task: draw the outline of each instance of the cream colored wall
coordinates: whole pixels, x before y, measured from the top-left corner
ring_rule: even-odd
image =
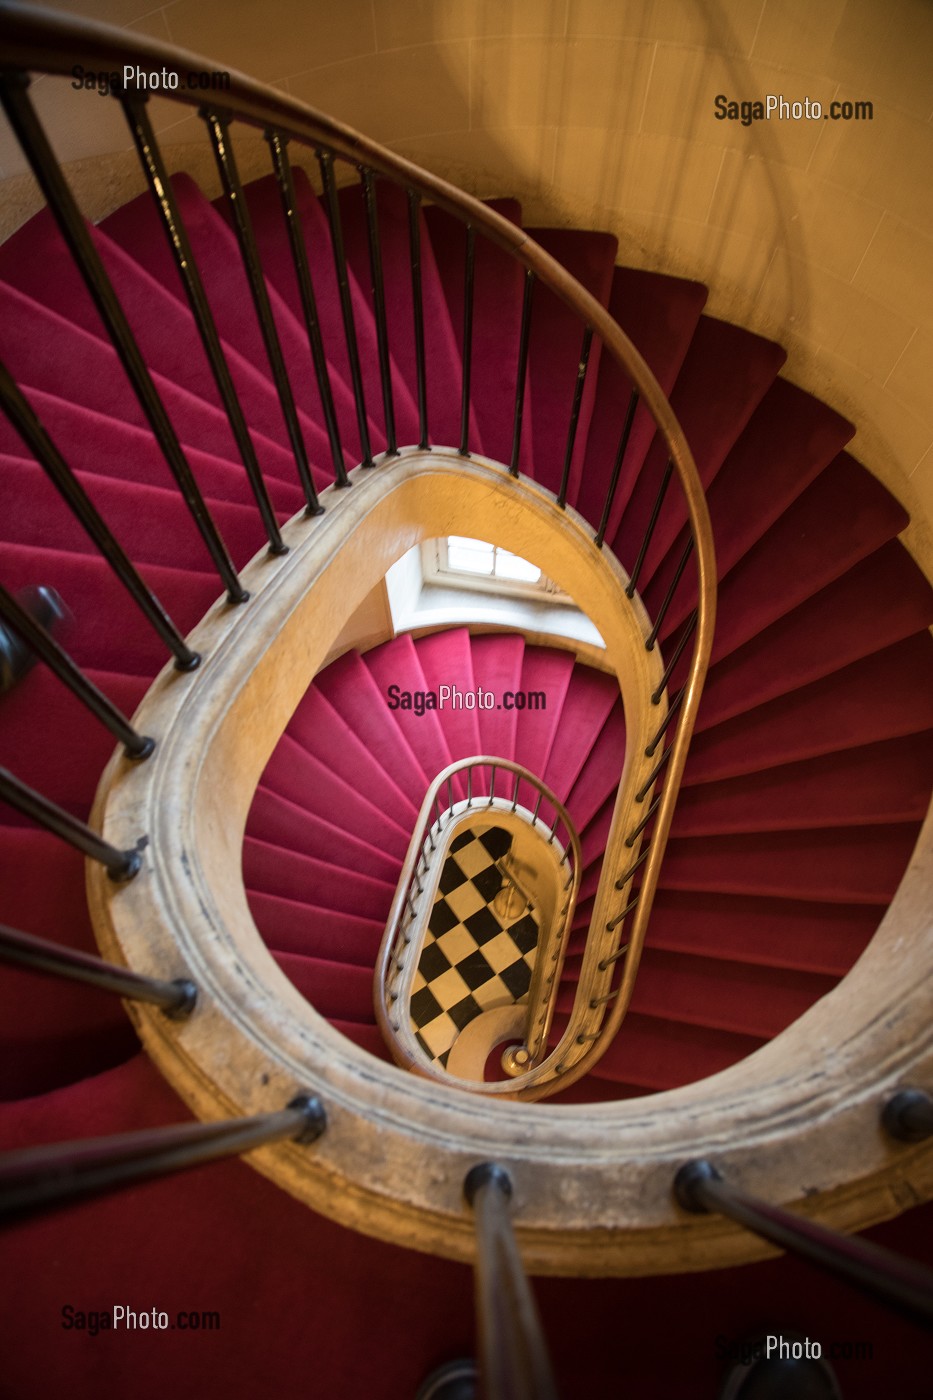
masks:
[[[709,310],[781,340],[790,351],[786,375],[825,398],[858,425],[855,450],[927,524],[913,526],[907,542],[931,564],[933,508],[933,123],[933,7],[928,0],[544,0],[265,0],[179,0],[152,10],[149,0],[62,0],[58,8],[100,18],[204,52],[221,65],[241,68],[338,117],[477,194],[517,192],[531,222],[607,227],[618,234],[624,261],[704,279],[710,287]],[[715,94],[753,100],[775,92],[793,100],[869,99],[875,105],[873,122],[773,121],[747,127],[714,119]],[[128,146],[115,111],[88,147],[90,120],[112,105],[45,79],[38,94],[45,107],[71,113],[58,147],[63,160]],[[207,156],[180,148],[198,137],[196,118],[156,110],[166,142],[180,144],[172,159],[211,177]],[[137,187],[131,158],[113,154],[101,204]],[[5,185],[7,207],[24,213],[31,202],[27,176]],[[0,173],[15,174],[15,154],[0,136]],[[246,169],[258,168],[265,155],[258,143],[246,155]]]

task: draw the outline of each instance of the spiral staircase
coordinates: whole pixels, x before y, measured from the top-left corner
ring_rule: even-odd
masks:
[[[719,1074],[771,1041],[843,980],[870,942],[908,867],[933,790],[933,592],[900,541],[905,511],[846,450],[854,427],[785,377],[780,346],[704,313],[705,288],[679,278],[615,266],[615,240],[591,231],[530,229],[530,236],[616,320],[643,356],[685,431],[708,502],[719,572],[719,622],[629,1013],[601,1059],[553,1100],[556,1106],[646,1097]],[[388,470],[387,442],[410,443],[460,444],[467,429],[472,455],[507,464],[569,507],[629,569],[644,537],[637,589],[666,660],[690,626],[697,584],[681,563],[691,533],[683,497],[661,493],[670,449],[614,356],[586,345],[581,366],[579,319],[542,288],[529,323],[527,274],[500,246],[478,243],[473,290],[464,291],[465,227],[440,205],[415,210],[421,277],[413,293],[411,199],[386,180],[335,189],[348,276],[333,259],[333,210],[296,164],[294,185],[333,397],[330,407],[308,369],[308,331],[275,177],[257,180],[244,191],[310,471],[308,498],[224,198],[212,204],[186,175],[171,182],[279,527],[368,473]],[[434,1365],[473,1346],[466,1267],[365,1236],[310,1211],[236,1161],[15,1226],[5,1236],[6,1277],[30,1282],[8,1300],[4,1394],[20,1397],[67,1384],[109,1395],[306,1393],[404,1400]],[[551,1042],[567,1027],[626,755],[626,724],[617,679],[558,647],[508,631],[459,627],[348,651],[316,674],[269,759],[249,808],[241,865],[249,907],[262,939],[293,986],[341,1035],[374,1058],[391,1059],[373,1014],[372,972],[409,838],[426,786],[448,763],[483,752],[518,762],[542,779],[566,807],[582,840],[583,875]],[[42,211],[0,248],[0,359],[183,636],[217,603],[219,581],[51,213]],[[691,1277],[542,1280],[537,1293],[563,1394],[599,1393],[618,1381],[642,1396],[712,1395],[727,1350],[778,1313],[812,1335],[873,1340],[877,1362],[838,1366],[850,1396],[872,1395],[883,1356],[885,1391],[920,1398],[921,1339],[865,1302],[813,1287],[799,1262],[783,1259]],[[2,1146],[59,1141],[174,1122],[183,1114],[118,1004],[70,984],[4,971]],[[234,566],[241,572],[269,541],[149,193],[106,217],[92,237]],[[131,716],[165,663],[164,645],[141,621],[13,426],[0,421],[3,586],[12,593],[39,584],[56,588],[72,615],[60,636],[85,674]],[[114,742],[43,666],[33,667],[0,701],[0,762],[82,820]],[[94,950],[81,855],[5,807],[0,832],[4,923],[79,949]],[[89,1312],[119,1303],[219,1311],[221,1330],[104,1336],[62,1326],[63,1306]],[[544,691],[545,710],[391,712],[388,685],[406,690]],[[917,1256],[932,1232],[929,1206],[874,1229],[873,1236]],[[462,335],[468,296],[472,321],[472,393],[464,413]],[[382,265],[374,275],[368,215],[377,215]],[[503,198],[493,211],[521,229],[519,205]],[[671,697],[689,673],[686,652],[668,677]],[[626,449],[617,459],[620,407],[630,404]],[[358,346],[347,345],[347,300]]]

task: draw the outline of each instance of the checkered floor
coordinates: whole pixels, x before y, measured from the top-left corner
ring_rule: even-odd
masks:
[[[410,1006],[411,1026],[428,1058],[444,1067],[455,1038],[474,1017],[492,1008],[514,1004],[527,996],[533,972],[539,934],[538,916],[515,887],[509,889],[503,869],[511,847],[511,835],[500,827],[476,827],[455,838],[444,864],[417,971],[413,980]]]

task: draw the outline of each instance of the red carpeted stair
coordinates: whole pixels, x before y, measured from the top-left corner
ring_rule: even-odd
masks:
[[[845,449],[854,431],[840,416],[781,376],[781,347],[703,313],[705,289],[685,280],[615,266],[615,240],[604,234],[539,230],[535,235],[610,309],[647,358],[683,423],[708,493],[722,580],[715,652],[631,1013],[609,1054],[567,1098],[588,1101],[652,1093],[717,1072],[758,1048],[837,984],[870,939],[904,872],[933,788],[933,606],[930,589],[898,539],[905,512]],[[565,1024],[625,751],[624,715],[614,682],[560,650],[463,628],[344,655],[316,677],[267,768],[252,806],[243,852],[244,878],[257,927],[289,978],[345,1035],[385,1059],[371,1008],[371,969],[408,839],[427,784],[451,760],[481,751],[527,763],[566,802],[583,840],[584,876],[555,1030]],[[88,1394],[155,1396],[169,1358],[178,1395],[306,1394],[294,1376],[317,1374],[324,1394],[404,1400],[431,1365],[471,1345],[467,1271],[374,1244],[311,1216],[238,1163],[139,1191],[143,1219],[120,1197],[10,1235],[10,1277],[41,1260],[41,1322],[15,1313],[23,1344],[6,1364],[9,1395],[32,1395],[44,1338],[55,1333],[54,1377],[78,1374]],[[0,356],[183,633],[221,592],[217,578],[83,286],[45,213],[0,247]],[[4,1146],[173,1120],[185,1115],[141,1054],[121,1007],[102,996],[4,971],[0,1132]],[[148,196],[109,217],[93,234],[214,517],[238,566],[264,545],[258,514]],[[0,425],[0,581],[12,591],[39,582],[58,588],[74,617],[63,641],[92,678],[130,714],[166,656],[7,422]],[[229,223],[186,176],[174,180],[177,194],[279,520],[303,507],[288,438]],[[112,742],[39,667],[0,703],[0,762],[84,818]],[[1,921],[90,950],[80,858],[6,809],[0,812]],[[478,240],[471,431],[476,451],[508,460],[523,282],[518,265]],[[458,445],[464,232],[449,216],[430,208],[421,221],[430,431],[434,443]],[[555,490],[582,334],[564,306],[538,289],[530,339],[521,468]],[[246,191],[316,486],[332,480],[330,452],[275,186],[268,179]],[[108,1339],[60,1338],[60,1306],[105,1307],[131,1293],[137,1304],[222,1308],[224,1340],[171,1338],[136,1365]],[[596,526],[630,387],[615,364],[593,347],[570,475],[570,501]],[[418,440],[406,200],[377,187],[398,441]],[[326,218],[306,178],[296,184],[347,467],[359,461],[360,443]],[[665,448],[639,406],[605,541],[631,568],[666,463]],[[339,193],[373,451],[385,445],[364,207],[355,186]],[[434,690],[447,683],[466,689],[544,691],[546,709],[407,713],[389,708],[387,689]],[[572,1286],[554,1282],[541,1289],[546,1318],[588,1318],[635,1310],[657,1284]],[[683,505],[670,491],[638,584],[651,612],[665,595],[686,541]],[[568,1394],[603,1393],[611,1336],[587,1354],[569,1347],[556,1320],[554,1347]],[[418,1313],[363,1355],[358,1318],[378,1308],[388,1292],[417,1291]],[[664,1396],[691,1398],[713,1365],[685,1355]],[[743,1293],[726,1274],[704,1285],[741,1330]],[[762,1307],[787,1293],[796,1265],[759,1268]],[[660,634],[669,647],[693,604],[688,569]],[[815,1305],[840,1336],[859,1329],[832,1301]],[[324,1257],[330,1273],[310,1302],[306,1264]],[[625,1375],[651,1377],[650,1359],[634,1355]],[[887,1372],[889,1393],[915,1393]],[[520,223],[519,206],[502,200],[499,210]]]

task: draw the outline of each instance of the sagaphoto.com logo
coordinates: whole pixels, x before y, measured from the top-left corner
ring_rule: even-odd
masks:
[[[136,64],[128,64],[117,70],[93,70],[76,63],[71,70],[71,87],[76,90],[94,92],[102,96],[141,94],[162,94],[182,91],[195,92],[227,92],[230,86],[230,76],[227,70],[177,70],[169,68],[148,69]]]

